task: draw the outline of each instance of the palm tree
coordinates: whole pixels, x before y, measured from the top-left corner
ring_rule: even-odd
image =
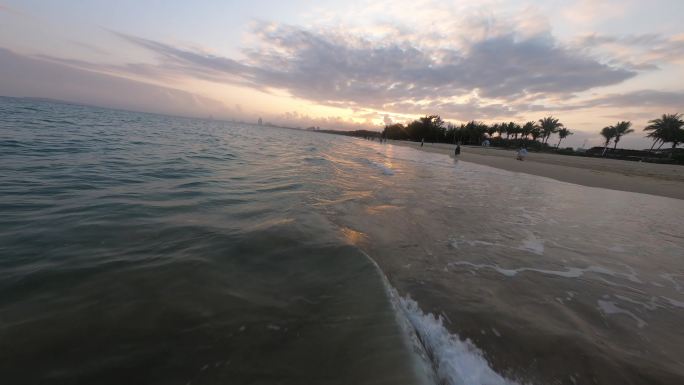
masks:
[[[519,125],[514,122],[509,122],[508,125],[508,129],[511,135],[512,133],[513,137],[513,139],[516,140],[521,131],[521,129],[520,125]]]
[[[503,129],[506,134],[506,139],[508,140],[513,133],[513,131],[511,125],[508,125],[510,124],[505,122],[501,124],[503,127]]]
[[[467,133],[468,137],[468,143],[472,144],[475,143],[480,143],[483,135],[486,131],[486,125],[483,123],[472,120],[465,125],[465,129]]]
[[[537,127],[536,123],[532,121],[527,121],[521,128],[521,134],[523,138],[524,139],[530,135],[531,135],[533,130]]]
[[[604,147],[603,156],[605,156],[607,151],[607,148],[610,142],[615,136],[615,128],[612,126],[607,126],[602,129],[600,133],[605,139]]]
[[[573,134],[570,130],[564,127],[558,130],[559,140],[558,144],[557,144],[556,148],[559,148],[561,141],[568,136]]]
[[[537,141],[537,140],[541,135],[542,134],[541,129],[538,125],[535,125],[532,129],[530,133],[530,137],[531,136],[533,141]]]
[[[613,127],[615,131],[614,134],[615,134],[614,141],[614,150],[616,149],[617,145],[620,140],[620,138],[624,135],[634,132],[634,130],[630,128],[632,124],[630,121],[622,121],[620,122],[619,122],[614,126]]]
[[[505,133],[506,128],[503,124],[495,123],[494,126],[496,127],[496,131],[498,134],[498,136],[501,140],[502,138],[503,133]]]
[[[658,133],[655,131],[653,131],[646,135],[646,137],[651,138],[653,139],[653,143],[651,147],[648,152],[652,152],[652,151],[655,146],[660,140]],[[649,126],[648,126],[643,130],[647,130]]]
[[[663,114],[661,118],[656,119],[649,121],[649,125],[643,129],[646,131],[651,131],[647,136],[655,139],[652,148],[659,141],[663,143],[672,142],[672,150],[668,156],[671,158],[678,144],[684,142],[684,129],[682,129],[684,122],[682,119],[682,114]]]
[[[563,127],[563,124],[559,122],[559,119],[550,116],[539,120],[540,125],[542,132],[543,143],[546,143],[551,134],[557,132],[559,128]]]

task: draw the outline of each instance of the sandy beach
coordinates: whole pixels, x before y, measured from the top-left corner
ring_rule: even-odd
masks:
[[[684,199],[684,167],[677,165],[658,164],[610,159],[571,156],[531,152],[525,161],[516,161],[514,150],[489,147],[463,146],[459,159],[502,169],[546,177],[566,182],[588,186],[656,195],[680,199]],[[411,147],[419,150],[445,154],[453,157],[454,145],[439,143],[427,143],[421,148],[420,143],[414,142],[391,140],[390,144]]]

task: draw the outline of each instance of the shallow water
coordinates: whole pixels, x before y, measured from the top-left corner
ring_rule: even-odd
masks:
[[[684,244],[681,231],[684,204],[680,200],[590,188],[458,162],[443,156],[327,134],[0,98],[0,375],[10,383],[290,384],[413,383],[478,384],[531,383],[681,383],[684,378],[684,338],[679,330],[684,317]]]
[[[684,240],[681,229],[684,201],[668,198],[580,186],[525,174],[519,174],[392,146],[367,143],[393,172],[392,178],[379,178],[369,198],[336,205],[329,216],[355,232],[358,245],[375,258],[396,289],[416,300],[424,311],[442,316],[447,329],[481,348],[494,369],[510,378],[532,383],[675,384],[684,382],[684,337],[680,325],[684,325]]]

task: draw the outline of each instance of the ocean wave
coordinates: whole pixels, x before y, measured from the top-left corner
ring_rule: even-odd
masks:
[[[361,158],[356,160],[360,162],[361,163],[366,164],[378,169],[380,169],[384,175],[394,175],[394,170],[381,163],[365,158]]]
[[[394,175],[394,171],[390,168],[386,166],[379,163],[373,162],[371,162],[373,166],[374,166],[380,169],[384,175]]]
[[[409,296],[402,297],[389,281],[373,258],[364,253],[378,271],[385,285],[390,300],[395,310],[398,322],[404,331],[407,340],[416,354],[416,370],[423,373],[421,377],[436,384],[445,385],[519,385],[519,383],[506,378],[494,370],[484,356],[482,351],[469,340],[463,340],[456,334],[452,334],[444,325],[441,316],[423,312],[418,303]]]
[[[504,377],[492,369],[481,351],[469,340],[462,340],[458,335],[450,333],[444,325],[441,317],[437,317],[430,313],[426,313],[421,310],[417,302],[408,297],[396,296],[403,314],[409,321],[413,327],[423,347],[428,353],[440,384],[455,385],[512,385],[518,383]]]

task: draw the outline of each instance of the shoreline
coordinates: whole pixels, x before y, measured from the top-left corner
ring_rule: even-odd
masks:
[[[461,153],[457,159],[515,172],[524,173],[551,178],[561,181],[585,186],[648,194],[684,200],[684,167],[677,165],[661,164],[589,157],[583,157],[531,152],[525,161],[516,161],[513,149],[502,149],[493,147],[461,146]],[[419,142],[388,140],[389,144],[413,148],[418,150],[448,155],[453,158],[454,145],[443,143],[427,143],[421,148]]]

